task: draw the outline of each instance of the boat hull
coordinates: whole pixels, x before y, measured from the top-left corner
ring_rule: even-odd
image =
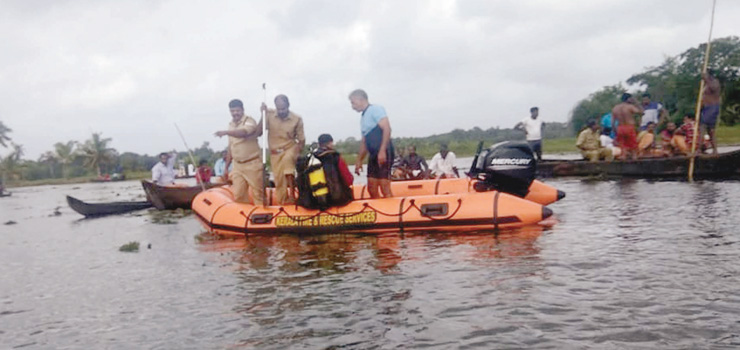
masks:
[[[152,207],[152,203],[148,201],[128,202],[91,203],[85,202],[70,196],[66,197],[68,205],[76,212],[86,217],[94,217],[118,214],[120,214],[145,209]]]
[[[432,195],[476,192],[474,188],[477,179],[463,178],[453,178],[449,179],[412,180],[404,181],[395,181],[391,182],[391,191],[395,197],[401,197],[421,195]],[[544,205],[551,204],[563,198],[565,194],[553,187],[535,179],[530,186],[527,194],[524,199]],[[355,185],[353,188],[355,199],[366,199],[370,198],[369,194],[365,185]]]
[[[193,198],[202,191],[202,186],[161,186],[146,180],[142,180],[142,185],[147,195],[147,197],[156,208],[160,210],[176,209],[180,208],[185,209],[190,209]],[[208,184],[206,188],[214,187],[215,185]]]
[[[680,157],[656,158],[609,162],[605,161],[589,162],[584,160],[572,161],[544,161],[538,163],[537,172],[539,177],[590,176],[625,177],[648,178],[676,178],[687,177],[690,161],[690,157]],[[740,150],[716,155],[701,155],[696,157],[694,173],[694,177],[707,178],[728,177],[738,174],[740,163]]]
[[[341,232],[355,232],[372,233],[418,231],[468,231],[512,228],[535,224],[552,215],[552,211],[542,205],[511,195],[494,191],[401,197],[356,200],[343,207],[330,208],[324,211],[303,208],[296,206],[257,206],[236,202],[229,188],[223,187],[206,191],[197,195],[192,204],[193,210],[209,232],[226,236],[241,236],[253,234],[275,234],[286,233],[309,234]]]

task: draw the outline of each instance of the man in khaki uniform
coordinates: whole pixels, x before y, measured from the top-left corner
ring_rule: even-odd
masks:
[[[603,147],[600,143],[600,134],[598,130],[599,127],[595,120],[588,120],[586,125],[588,126],[578,135],[576,145],[581,151],[582,156],[592,162],[596,162],[600,159],[604,159],[607,161],[611,161],[615,159],[610,148]]]
[[[263,103],[261,108],[266,114],[267,125],[271,164],[273,171],[276,189],[276,198],[279,204],[290,204],[295,203],[295,167],[297,159],[305,144],[305,140],[303,122],[301,117],[289,110],[289,101],[287,96],[281,94],[274,98],[275,110],[270,109]]]
[[[232,118],[228,130],[218,131],[214,134],[219,137],[229,136],[229,144],[225,169],[229,169],[229,163],[234,162],[232,173],[225,173],[223,177],[232,179],[232,189],[236,202],[250,203],[249,194],[250,189],[255,205],[262,205],[263,167],[261,160],[261,150],[258,143],[258,138],[263,132],[253,118],[245,115],[242,101],[236,99],[229,102],[229,107]]]

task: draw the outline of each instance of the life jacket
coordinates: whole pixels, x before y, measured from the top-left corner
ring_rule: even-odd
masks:
[[[298,174],[296,181],[299,193],[297,205],[312,209],[325,209],[332,206],[342,206],[352,201],[353,197],[352,191],[349,184],[345,184],[340,174],[338,167],[339,154],[336,151],[320,149],[305,156],[299,157],[296,165],[296,169]]]
[[[329,198],[328,202],[329,206],[341,206],[345,205],[353,200],[353,192],[350,186],[352,184],[347,184],[341,174],[339,168],[339,164],[340,154],[334,150],[318,149],[313,155],[321,161],[326,179],[327,186],[329,190]]]

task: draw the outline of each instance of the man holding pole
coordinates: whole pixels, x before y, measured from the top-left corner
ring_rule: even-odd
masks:
[[[295,189],[295,167],[297,159],[305,144],[304,128],[302,118],[298,115],[289,110],[290,104],[287,96],[281,94],[274,98],[275,109],[270,109],[263,103],[260,109],[265,113],[266,127],[268,134],[268,141],[270,153],[270,158],[275,180],[277,202],[282,205],[295,203],[296,196]]]
[[[229,102],[229,108],[232,119],[227,130],[218,131],[214,134],[219,137],[228,136],[228,151],[226,168],[230,167],[228,163],[234,162],[233,170],[228,175],[232,181],[232,189],[236,202],[249,203],[249,191],[251,190],[252,197],[255,205],[262,205],[263,167],[261,160],[261,150],[258,143],[258,137],[262,134],[262,130],[252,117],[245,115],[242,101],[235,99]]]
[[[702,131],[699,135],[704,135],[704,129],[708,134],[710,139],[709,140],[714,154],[717,154],[717,150],[715,136],[715,130],[717,121],[720,113],[721,91],[720,83],[711,70],[708,70],[702,74],[702,78],[704,81],[705,87],[703,92],[701,114],[701,123]]]

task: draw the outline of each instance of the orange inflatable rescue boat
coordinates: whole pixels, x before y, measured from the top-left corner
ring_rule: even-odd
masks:
[[[355,200],[344,206],[331,208],[325,210],[309,209],[297,206],[258,206],[236,202],[229,187],[221,187],[208,190],[197,195],[192,204],[192,208],[206,228],[213,233],[228,236],[242,236],[250,234],[356,232],[377,233],[381,232],[430,231],[438,230],[453,231],[514,228],[537,223],[551,216],[553,212],[545,206],[508,194],[495,191],[476,193],[462,193]]]
[[[393,198],[370,199],[365,186],[357,185],[353,187],[354,200],[345,205],[322,210],[305,208],[295,205],[282,206],[273,204],[274,194],[268,193],[268,205],[260,206],[236,202],[229,187],[214,188],[198,194],[192,202],[192,208],[202,223],[210,232],[227,236],[241,236],[253,234],[355,232],[372,233],[418,231],[460,231],[513,228],[535,224],[551,216],[553,212],[541,203],[552,203],[565,195],[551,186],[534,180],[535,164],[531,151],[527,145],[514,144],[497,150],[493,146],[479,162],[477,156],[471,168],[472,179],[455,179],[406,181],[392,183]],[[515,163],[514,166],[506,165],[499,167],[500,163]],[[500,162],[500,157],[510,157]]]

